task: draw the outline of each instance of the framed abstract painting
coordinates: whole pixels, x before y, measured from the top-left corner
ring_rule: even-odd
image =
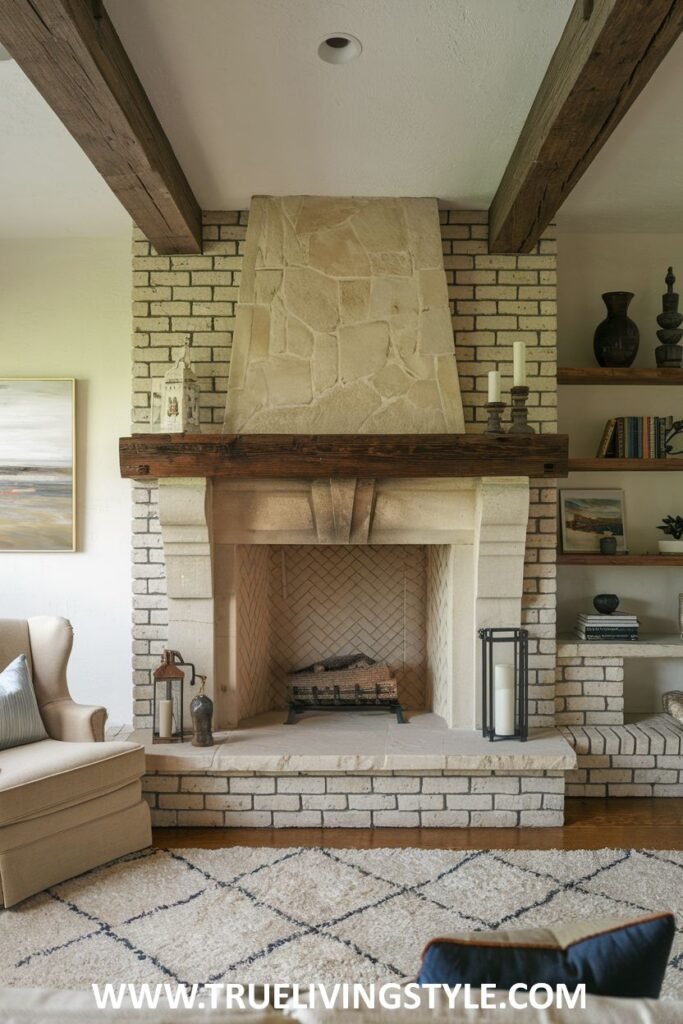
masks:
[[[76,524],[75,507],[75,380],[71,378],[0,378],[0,552],[70,552],[75,550]]]

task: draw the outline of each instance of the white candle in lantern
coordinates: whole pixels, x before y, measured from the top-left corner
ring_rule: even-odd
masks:
[[[513,343],[513,386],[526,386],[527,381],[526,376],[526,346],[524,341],[517,341]]]
[[[170,739],[172,735],[172,714],[173,702],[169,699],[161,699],[159,702],[159,737],[163,739]]]
[[[494,669],[494,724],[496,734],[506,736],[515,734],[514,670],[512,665],[506,664],[495,664]]]
[[[488,372],[488,403],[496,403],[500,402],[501,393],[500,388],[500,373],[496,370]]]

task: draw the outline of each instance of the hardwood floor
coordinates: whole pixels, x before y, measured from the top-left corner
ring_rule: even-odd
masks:
[[[474,849],[589,849],[622,847],[683,850],[683,799],[568,799],[566,805],[566,822],[563,828],[489,829],[409,829],[405,828],[355,829],[263,829],[177,828],[154,830],[154,846],[170,848],[218,848],[236,846],[292,847],[296,846],[342,848],[412,847],[461,850]]]

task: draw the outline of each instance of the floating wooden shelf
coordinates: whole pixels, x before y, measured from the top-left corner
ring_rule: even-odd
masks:
[[[139,434],[119,440],[121,475],[126,478],[192,477],[310,479],[338,476],[376,478],[522,476],[539,479],[567,477],[568,435],[548,434],[513,435],[437,434],[358,435],[216,434],[187,435],[173,434]]]
[[[558,369],[557,375],[558,385],[626,385],[631,386],[656,385],[667,386],[679,384],[683,384],[683,368],[658,369],[654,368],[605,368],[601,367],[579,368],[573,368],[564,367]]]
[[[568,553],[558,552],[557,561],[558,565],[596,565],[601,566],[610,565],[643,566],[683,566],[683,555],[637,554],[622,554],[608,555],[584,553]]]
[[[569,458],[569,472],[591,472],[596,471],[619,472],[623,471],[634,472],[666,472],[683,470],[683,458],[676,459],[672,458],[666,459],[624,458]]]

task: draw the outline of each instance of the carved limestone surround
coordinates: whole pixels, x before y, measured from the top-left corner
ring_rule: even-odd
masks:
[[[453,728],[476,728],[479,710],[478,628],[489,625],[519,625],[529,496],[526,478],[485,478],[464,480],[304,481],[208,481],[204,479],[164,480],[160,482],[160,514],[167,569],[170,643],[208,674],[216,706],[218,727],[233,727],[240,721],[276,706],[268,649],[273,604],[269,597],[267,545],[427,545],[426,657],[429,705]]]

